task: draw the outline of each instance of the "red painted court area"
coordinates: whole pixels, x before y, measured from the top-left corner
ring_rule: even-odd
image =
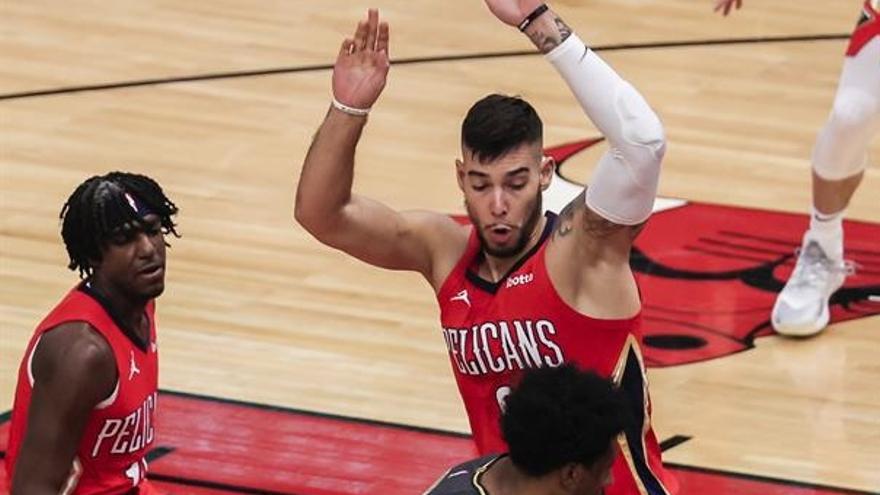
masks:
[[[151,453],[150,477],[157,487],[170,494],[218,495],[237,494],[338,495],[361,494],[407,495],[421,493],[450,466],[476,456],[469,437],[446,432],[415,429],[408,427],[175,393],[162,392],[159,403],[159,437]],[[671,466],[679,479],[682,494],[793,495],[832,495],[864,493],[704,470],[682,466]],[[8,425],[8,421],[0,426],[0,450],[5,450]]]

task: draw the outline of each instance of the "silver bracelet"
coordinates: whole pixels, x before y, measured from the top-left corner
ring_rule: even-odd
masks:
[[[367,116],[372,108],[357,108],[348,106],[338,101],[334,96],[331,100],[333,107],[340,111],[349,115],[356,116]]]

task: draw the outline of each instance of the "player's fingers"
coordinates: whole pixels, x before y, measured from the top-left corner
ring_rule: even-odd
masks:
[[[358,51],[362,50],[366,47],[367,29],[367,25],[365,21],[360,21],[357,26],[354,37],[354,51]]]
[[[376,51],[388,53],[389,45],[390,34],[389,30],[389,26],[387,22],[380,22],[378,29],[378,35],[376,45]]]
[[[350,38],[346,38],[342,43],[340,47],[339,55],[346,55],[350,54],[353,46],[355,42]]]
[[[378,9],[368,9],[367,29],[366,48],[370,50],[375,50],[376,46],[377,34],[379,21],[378,20]]]

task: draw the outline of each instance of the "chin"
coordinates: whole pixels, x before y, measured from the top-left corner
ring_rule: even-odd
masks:
[[[141,292],[141,296],[145,299],[154,299],[159,297],[164,291],[164,282],[162,282],[146,288]]]
[[[516,245],[504,247],[494,246],[488,244],[484,244],[484,249],[486,253],[497,258],[505,258],[514,257],[522,253],[522,248]]]

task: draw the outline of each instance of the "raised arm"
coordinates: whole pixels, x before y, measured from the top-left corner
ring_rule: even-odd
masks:
[[[72,323],[63,325],[44,334],[36,348],[31,365],[34,381],[28,416],[28,426],[12,478],[12,495],[56,495],[61,492],[71,472],[76,451],[89,416],[96,405],[111,395],[116,382],[117,372],[113,355],[108,343],[85,323]]]
[[[658,117],[638,91],[584,44],[559,15],[538,0],[485,0],[490,9],[500,20],[523,31],[563,78],[588,117],[606,138],[610,149],[600,159],[585,191],[563,209],[547,254],[547,264],[558,290],[576,299],[585,294],[605,300],[595,304],[587,304],[588,309],[605,311],[603,316],[614,317],[634,312],[638,306],[638,295],[629,270],[628,259],[633,240],[651,213],[658,183],[660,166],[665,150],[664,129]],[[609,313],[614,301],[630,301]]]
[[[370,9],[366,21],[359,22],[354,37],[343,42],[334,67],[332,85],[334,101],[314,138],[303,165],[295,200],[295,219],[321,242],[341,250],[371,264],[386,268],[420,271],[433,283],[440,275],[436,273],[444,242],[436,242],[445,237],[462,238],[461,244],[467,241],[462,229],[446,215],[427,212],[398,212],[378,202],[352,193],[352,186],[355,150],[367,118],[367,114],[383,90],[389,68],[389,29],[387,24],[379,21],[378,11]]]

